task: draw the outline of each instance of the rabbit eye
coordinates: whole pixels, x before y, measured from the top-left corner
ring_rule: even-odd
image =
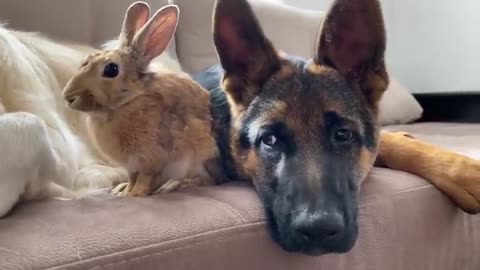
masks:
[[[119,69],[117,64],[113,63],[110,63],[106,65],[103,72],[103,77],[112,78],[113,78],[117,77],[119,73]]]

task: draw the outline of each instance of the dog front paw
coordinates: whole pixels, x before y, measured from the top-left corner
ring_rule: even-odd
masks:
[[[453,172],[448,174],[448,178],[439,185],[442,185],[452,200],[461,208],[466,212],[470,214],[476,214],[480,213],[480,161],[476,160],[469,160],[470,162],[463,163]]]

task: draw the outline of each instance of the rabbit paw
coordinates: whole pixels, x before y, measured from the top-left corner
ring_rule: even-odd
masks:
[[[131,178],[130,184],[127,190],[126,195],[132,197],[141,197],[150,196],[152,193],[152,188],[153,176],[146,174],[140,173],[136,175],[136,178]]]
[[[180,188],[181,184],[182,186],[181,180],[175,179],[170,179],[157,190],[157,192],[162,193],[167,193],[172,192]]]
[[[131,191],[127,192],[127,194],[125,195],[132,197],[146,197],[151,195],[152,193],[152,192],[149,187],[139,187],[138,183],[137,185],[134,186]]]
[[[163,193],[167,193],[175,191],[181,189],[194,186],[202,186],[203,184],[200,178],[188,178],[180,180],[176,179],[171,179],[169,180],[158,189],[157,192]]]
[[[137,183],[136,182],[133,186],[133,188],[131,183],[122,183],[118,185],[113,189],[112,188],[111,194],[118,196],[140,197],[143,197],[151,195],[151,193],[150,188],[141,186]]]
[[[111,190],[111,194],[115,195],[116,196],[123,196],[127,195],[129,188],[130,183],[126,182],[119,184]]]

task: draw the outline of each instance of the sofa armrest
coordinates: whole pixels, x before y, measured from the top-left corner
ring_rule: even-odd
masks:
[[[421,105],[424,110],[423,115],[418,121],[421,122],[450,122],[473,123],[480,123],[480,91],[476,92],[458,92],[436,93],[424,93],[414,94],[415,97]]]

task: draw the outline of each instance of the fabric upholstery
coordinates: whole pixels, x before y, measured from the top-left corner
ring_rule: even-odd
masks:
[[[94,193],[88,198],[78,201],[59,201],[53,200],[19,205],[9,217],[0,221],[0,270],[33,269],[110,269],[114,270],[135,269],[193,269],[228,270],[245,269],[308,270],[313,269],[357,270],[386,269],[392,270],[421,269],[450,270],[455,269],[475,270],[480,268],[480,216],[468,216],[457,208],[442,194],[424,180],[406,173],[376,167],[362,187],[360,207],[360,237],[353,250],[348,255],[332,255],[313,257],[286,253],[273,243],[266,231],[263,214],[257,196],[251,187],[241,183],[205,188],[194,188],[171,194],[158,195],[150,198],[114,198],[101,191]],[[480,158],[480,125],[427,123],[404,126],[387,127],[394,130],[406,130],[421,138]]]

